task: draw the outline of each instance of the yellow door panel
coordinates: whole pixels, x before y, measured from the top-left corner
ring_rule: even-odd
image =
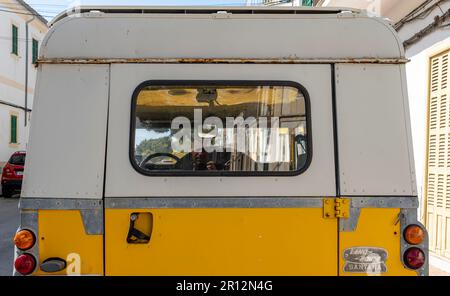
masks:
[[[365,273],[344,272],[344,267],[347,262],[344,257],[345,250],[360,247],[381,249],[387,252],[387,258],[386,263],[387,272],[378,275],[396,276],[403,275],[417,276],[416,272],[408,269],[403,266],[401,255],[401,237],[399,217],[400,209],[394,209],[368,208],[366,209],[361,209],[361,211],[356,230],[353,232],[340,232],[339,238],[340,268],[340,275],[346,276],[373,275]]]
[[[312,208],[308,209],[157,209],[153,210],[123,209],[106,209],[105,251],[107,275],[337,275],[337,219],[324,219],[322,208]],[[138,223],[134,226],[145,233],[151,228],[151,238],[148,244],[132,244],[127,242],[131,213],[152,213],[152,219],[147,219],[148,226]]]
[[[103,235],[90,235],[86,234],[80,212],[76,210],[40,210],[38,215],[39,233],[39,259],[40,263],[47,259],[56,257],[67,260],[68,268],[58,273],[51,274],[43,272],[38,269],[37,274],[42,275],[64,275],[69,274],[96,275],[103,275]]]

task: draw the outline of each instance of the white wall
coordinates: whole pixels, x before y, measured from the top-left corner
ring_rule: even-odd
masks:
[[[365,10],[371,15],[381,16],[389,19],[393,24],[399,21],[409,13],[424,2],[424,0],[323,0],[320,5],[330,7],[348,7]]]
[[[26,28],[25,23],[31,16],[21,14],[21,15],[8,12],[0,11],[0,100],[23,107],[25,106],[25,94],[24,90],[25,80],[25,58],[26,50],[25,46]],[[25,128],[24,123],[24,110],[16,107],[0,104],[0,168],[7,161],[12,153],[18,150],[25,150],[27,145],[29,125]],[[36,70],[32,62],[32,37],[41,42],[47,30],[45,26],[38,20],[34,20],[29,26],[29,64],[28,97],[28,108],[32,110],[36,74]],[[10,146],[10,112],[18,113],[18,139],[19,145],[15,146]],[[11,54],[12,46],[12,26],[14,23],[19,29],[18,56]],[[9,7],[5,6],[8,1],[0,3],[0,8],[4,10],[11,10]]]
[[[13,153],[20,150],[25,150],[28,140],[28,133],[25,129],[23,122],[24,118],[24,111],[22,110],[3,105],[0,104],[0,138],[1,148],[0,155],[2,158],[2,163],[0,163],[0,167],[2,167],[4,162],[6,162]],[[11,112],[17,113],[19,122],[18,123],[18,145],[9,145],[10,139],[10,118]]]
[[[407,66],[407,77],[411,116],[411,120],[417,180],[419,197],[423,199],[423,193],[425,172],[426,150],[427,109],[428,97],[429,75],[429,62],[431,57],[445,50],[450,48],[450,28],[448,27],[436,31],[426,37],[406,50],[406,55],[411,61]],[[431,23],[436,15],[440,15],[443,13],[437,7],[426,19],[419,19],[404,26],[399,32],[401,39],[404,40],[408,39]],[[448,2],[440,6],[444,12],[450,8],[450,3]]]

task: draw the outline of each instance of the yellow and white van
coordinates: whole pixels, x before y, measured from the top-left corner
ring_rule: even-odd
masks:
[[[15,274],[31,275],[317,275],[344,276],[367,275],[428,275],[428,240],[426,230],[417,220],[417,196],[406,85],[404,49],[394,29],[383,20],[350,9],[153,7],[82,7],[78,14],[63,13],[54,20],[41,48],[29,146],[21,202],[21,225],[16,237]]]

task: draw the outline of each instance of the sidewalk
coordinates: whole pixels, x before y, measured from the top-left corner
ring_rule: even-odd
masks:
[[[446,260],[444,260],[438,257],[432,253],[430,251],[429,266],[429,272],[430,276],[450,276],[450,263]]]
[[[439,269],[438,268],[431,265],[430,266],[430,276],[450,276],[450,273],[448,273]]]

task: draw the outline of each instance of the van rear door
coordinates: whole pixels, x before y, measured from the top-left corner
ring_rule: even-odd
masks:
[[[105,270],[107,275],[338,275],[338,219],[324,217],[324,198],[336,196],[333,128],[332,88],[331,65],[219,64],[113,64],[111,69],[105,196]],[[220,171],[227,167],[228,173],[208,173],[211,164],[201,172],[175,173],[179,159],[188,159],[185,165],[190,166],[187,154],[166,155],[155,148],[170,144],[162,142],[168,132],[162,123],[160,113],[183,112],[183,101],[175,96],[194,98],[203,111],[203,120],[214,110],[224,105],[225,99],[217,99],[222,89],[211,87],[215,81],[219,85],[233,85],[226,90],[242,100],[242,106],[237,104],[236,111],[258,108],[272,115],[277,106],[265,109],[259,105],[244,104],[246,100],[238,86],[247,83],[257,87],[266,85],[300,85],[309,104],[304,110],[307,114],[307,137],[294,137],[300,149],[303,138],[307,143],[308,158],[288,165],[298,167],[301,171],[293,172],[267,160],[256,161],[260,156],[253,158],[252,167],[257,168],[255,173],[243,172],[232,174],[240,165],[234,160],[214,163],[214,170]],[[144,99],[153,109],[141,111],[147,116],[146,122],[135,119],[137,108],[142,108],[135,99],[146,80],[148,89],[153,95]],[[138,130],[148,130],[149,123],[154,127],[162,124],[160,130],[151,130],[152,140],[147,140]],[[162,166],[174,167],[161,174],[147,173]],[[274,100],[269,94],[263,100]],[[259,91],[249,87],[248,93]],[[291,90],[281,89],[281,95]],[[280,127],[280,133],[290,130]],[[288,115],[284,124],[289,127]],[[162,104],[169,104],[156,112]],[[196,86],[185,87],[189,83]],[[140,166],[145,161],[146,167]]]

